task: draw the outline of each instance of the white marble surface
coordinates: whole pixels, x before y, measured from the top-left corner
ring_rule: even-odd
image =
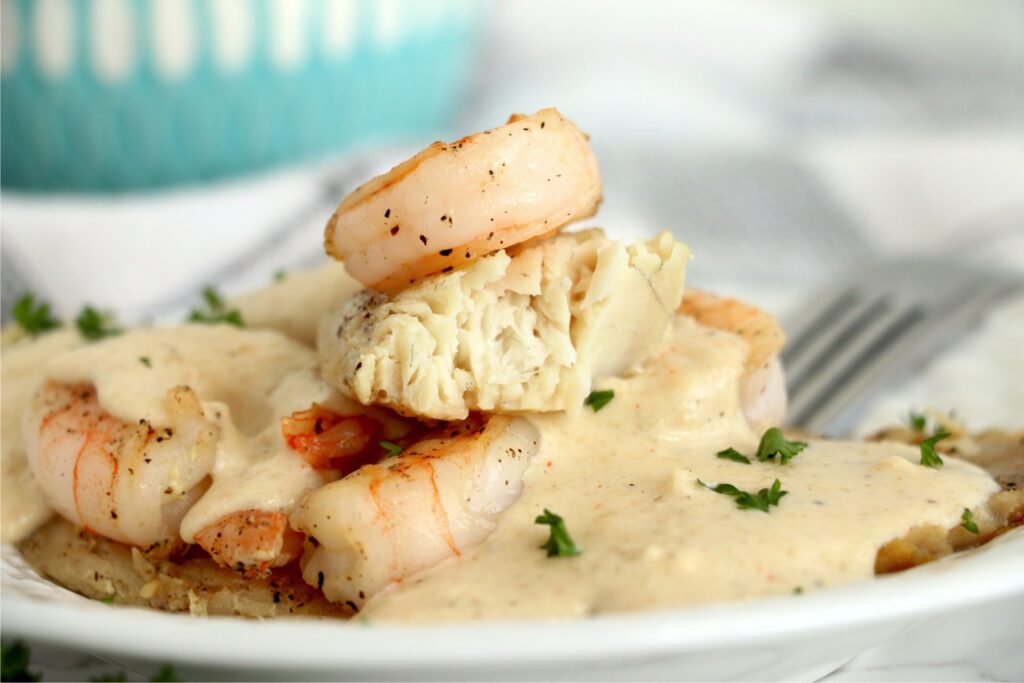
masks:
[[[856,657],[823,680],[838,681],[1024,681],[1024,594],[1011,599],[923,620],[899,636]]]

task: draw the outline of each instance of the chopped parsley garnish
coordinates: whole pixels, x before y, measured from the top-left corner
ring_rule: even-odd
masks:
[[[109,597],[102,598],[98,600],[100,602],[109,606],[112,606],[114,603],[114,597],[112,596],[107,596]]]
[[[86,305],[75,319],[75,323],[81,335],[86,339],[92,341],[97,341],[107,337],[121,334],[122,330],[115,326],[112,315],[102,313],[91,306]]]
[[[548,540],[539,547],[546,550],[548,557],[554,557],[575,556],[581,553],[568,532],[562,517],[545,508],[543,514],[536,517],[535,524],[545,524],[550,526],[550,535]]]
[[[212,287],[208,287],[203,290],[202,295],[206,306],[205,310],[193,309],[188,318],[188,322],[192,322],[208,324],[218,324],[225,323],[241,327],[245,326],[240,311],[236,309],[228,309],[225,303],[218,293]]]
[[[28,670],[30,655],[29,649],[22,641],[17,641],[7,644],[3,644],[0,650],[0,681],[40,681],[40,674]]]
[[[807,447],[808,443],[800,441],[790,441],[786,440],[781,430],[777,426],[767,430],[762,437],[755,455],[759,461],[774,460],[778,456],[778,463],[783,466]]]
[[[26,332],[32,336],[37,336],[60,326],[60,322],[50,315],[50,304],[42,301],[36,302],[34,295],[30,293],[26,293],[16,301],[12,308],[12,315],[16,323]]]
[[[274,272],[273,279],[274,282],[281,282],[286,279],[287,274],[284,269],[280,269]]]
[[[781,482],[776,478],[770,488],[764,488],[754,494],[741,490],[731,484],[723,483],[712,486],[698,479],[696,483],[717,493],[733,497],[739,509],[755,509],[768,512],[771,505],[778,506],[779,500],[789,492],[781,490]]]
[[[381,447],[387,451],[389,456],[395,456],[400,454],[404,449],[399,445],[389,441],[380,441],[379,444]]]
[[[793,594],[795,595],[799,595],[803,594],[804,590],[805,589],[801,586],[795,586],[793,590]]]
[[[927,467],[936,468],[940,467],[944,464],[942,459],[936,452],[935,447],[938,442],[950,436],[948,432],[940,428],[933,436],[922,441],[920,445],[920,464]]]
[[[593,391],[588,395],[584,401],[584,405],[592,408],[594,412],[598,412],[610,402],[614,397],[614,390],[610,390]]]
[[[784,466],[790,460],[806,448],[808,443],[800,441],[788,441],[779,428],[774,427],[767,430],[763,435],[754,456],[760,461],[775,461]],[[747,464],[751,464],[751,460],[735,449],[730,447],[715,454],[719,458]],[[774,460],[778,455],[778,461]]]
[[[979,534],[979,530],[977,525],[973,518],[973,513],[968,508],[964,508],[961,519],[962,519],[961,527],[974,534]]]
[[[177,675],[172,665],[168,664],[164,664],[158,671],[151,680],[154,683],[181,683],[181,679],[177,677]]]
[[[751,460],[733,448],[730,448],[720,451],[715,456],[719,458],[746,464],[751,464]]]
[[[147,356],[140,356],[138,359],[140,363],[148,368],[152,368],[152,364],[151,359]]]
[[[927,419],[925,415],[911,411],[907,415],[906,421],[909,428],[920,432],[925,430],[927,423]]]

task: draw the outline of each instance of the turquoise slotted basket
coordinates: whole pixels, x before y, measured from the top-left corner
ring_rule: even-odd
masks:
[[[321,156],[378,140],[401,140],[430,133],[442,126],[458,105],[470,75],[482,4],[465,0],[2,0],[0,71],[0,178],[4,187],[38,191],[121,191],[201,181]]]

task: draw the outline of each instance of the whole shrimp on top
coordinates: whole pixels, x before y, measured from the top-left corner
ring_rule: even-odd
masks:
[[[362,185],[343,200],[327,224],[325,243],[327,253],[343,261],[350,274],[366,286],[385,291],[395,291],[434,273],[449,271],[470,260],[556,230],[569,223],[592,215],[601,199],[601,183],[596,160],[585,135],[553,107],[530,116],[512,115],[506,125],[446,143],[437,142],[388,172]]]

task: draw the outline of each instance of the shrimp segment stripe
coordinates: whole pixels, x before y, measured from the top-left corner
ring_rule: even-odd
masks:
[[[426,461],[424,465],[428,471],[433,494],[432,510],[440,532],[444,537],[447,544],[455,556],[461,556],[461,552],[453,536],[446,511],[443,504],[436,479],[436,472],[431,461]]]

